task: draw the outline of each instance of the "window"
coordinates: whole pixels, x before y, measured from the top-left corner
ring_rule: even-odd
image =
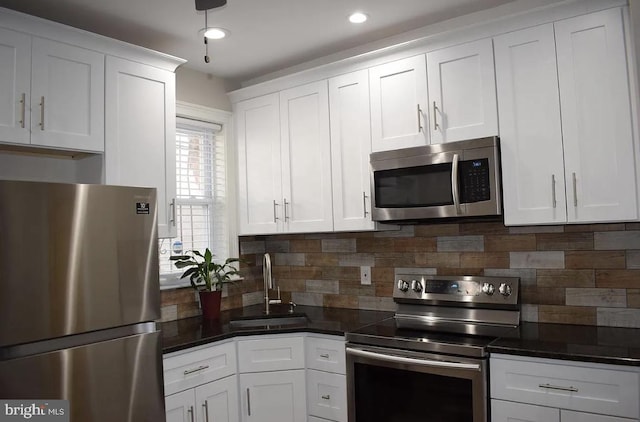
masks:
[[[175,287],[181,272],[169,259],[172,254],[178,254],[196,249],[203,252],[208,246],[219,261],[238,253],[230,249],[229,210],[227,180],[227,155],[225,138],[222,125],[213,123],[178,117],[176,129],[176,221],[177,237],[173,239],[159,239],[161,286]],[[186,284],[189,280],[182,280],[182,284]]]

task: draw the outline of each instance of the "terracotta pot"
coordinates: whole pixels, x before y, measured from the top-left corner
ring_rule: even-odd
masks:
[[[200,302],[202,311],[202,315],[204,319],[213,320],[218,320],[220,316],[221,299],[222,293],[221,291],[199,291]]]

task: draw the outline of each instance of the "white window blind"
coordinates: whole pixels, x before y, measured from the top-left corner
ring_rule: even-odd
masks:
[[[176,219],[177,239],[160,239],[160,272],[164,274],[171,273],[181,273],[169,259],[178,245],[182,244],[182,251],[198,250],[202,252],[208,247],[212,250],[216,260],[225,260],[228,256],[228,250],[226,177],[225,158],[225,146],[224,137],[216,136],[223,128],[219,125],[182,118],[178,118],[176,132]]]

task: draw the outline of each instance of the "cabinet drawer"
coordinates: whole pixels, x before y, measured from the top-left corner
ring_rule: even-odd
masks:
[[[342,374],[346,374],[346,363],[345,344],[343,340],[335,340],[326,338],[314,337],[311,336],[306,338],[306,356],[307,368]]]
[[[236,371],[236,362],[235,345],[231,342],[167,357],[163,359],[165,395],[168,395],[234,374]]]
[[[334,374],[311,369],[307,371],[307,392],[308,414],[338,422],[347,422],[346,380],[346,375]]]
[[[632,419],[622,418],[610,416],[579,412],[565,410],[561,410],[560,413],[561,422],[636,422],[638,419]]]
[[[633,418],[638,418],[640,414],[638,399],[640,394],[639,375],[634,369],[612,365],[592,364],[545,359],[525,358],[500,356],[491,358],[491,398],[522,402],[566,409]]]
[[[292,369],[304,369],[304,344],[303,337],[273,337],[264,339],[244,340],[238,342],[238,347],[239,369],[241,373],[285,370]]]

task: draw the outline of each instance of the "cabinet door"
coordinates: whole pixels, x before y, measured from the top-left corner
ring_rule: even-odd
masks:
[[[104,151],[104,134],[105,80],[104,55],[93,51],[45,39],[34,37],[32,47],[31,132],[31,144],[68,149],[100,152]]]
[[[491,402],[491,422],[560,422],[560,411],[556,408],[546,407],[492,399]]]
[[[621,10],[616,8],[561,21],[555,24],[565,161],[568,218],[569,222],[589,222],[637,219],[637,196],[629,87],[622,16]]]
[[[26,144],[30,143],[30,94],[31,72],[31,36],[10,30],[0,29],[0,142],[6,142]]]
[[[283,184],[283,205],[285,230],[289,232],[302,232],[333,231],[331,175],[331,160],[329,126],[328,94],[327,81],[321,81],[285,90],[280,92],[280,105]]]
[[[297,422],[306,420],[306,403],[305,370],[297,370],[244,374],[240,374],[241,413],[243,422]]]
[[[329,79],[329,102],[331,129],[331,145],[334,230],[374,230],[374,224],[371,219],[369,156],[371,152],[371,140],[369,102],[369,87],[368,72],[364,70]]]
[[[552,23],[505,34],[494,39],[498,104],[499,102],[500,142],[502,163],[504,206],[505,225],[559,223],[566,223],[566,209],[562,134],[554,37]]]
[[[238,142],[239,224],[240,234],[267,234],[276,233],[282,230],[282,220],[284,216],[282,200],[282,173],[281,166],[279,96],[275,93],[237,103],[235,111],[236,134]]]
[[[419,55],[373,67],[369,69],[370,91],[372,146],[372,151],[382,151],[428,144],[426,116],[427,108],[427,89],[425,55]]]
[[[233,375],[226,378],[200,386],[195,389],[195,393],[198,415],[197,420],[205,422],[209,421],[214,422],[239,422],[238,391],[237,376]]]
[[[498,135],[496,93],[492,44],[491,38],[481,40],[427,53],[427,67],[429,98],[429,109],[431,137],[431,143],[439,143]]]
[[[175,194],[176,190],[175,161],[175,74],[165,70],[113,57],[107,57],[106,66],[106,117],[105,158],[106,184],[157,187],[158,237],[175,237]]]
[[[165,406],[166,422],[194,422],[196,416],[194,412],[196,412],[195,403],[195,395],[193,389],[189,389],[182,392],[170,395],[165,397]]]

